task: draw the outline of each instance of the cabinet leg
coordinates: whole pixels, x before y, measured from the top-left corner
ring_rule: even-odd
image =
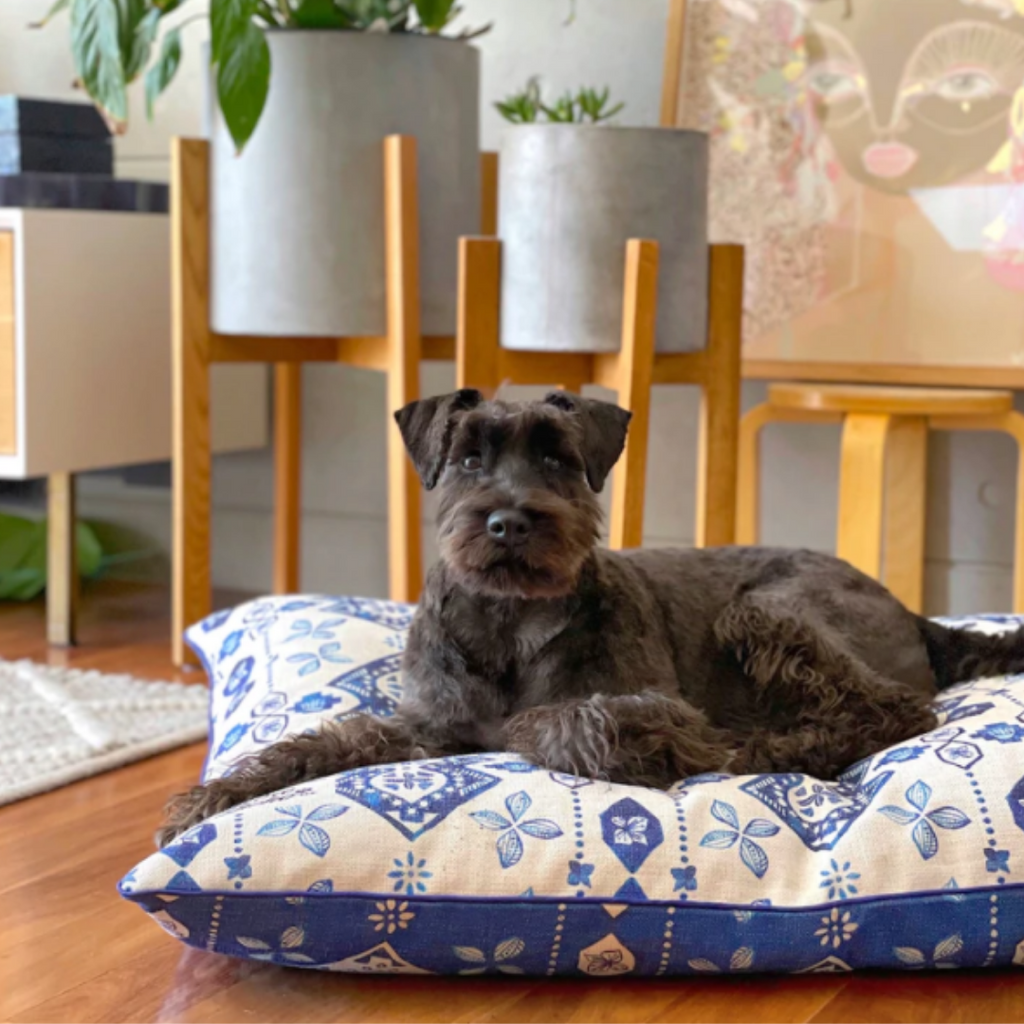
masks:
[[[69,646],[76,644],[79,587],[77,549],[75,530],[75,481],[71,473],[54,473],[48,479],[47,611],[47,634],[50,645]]]

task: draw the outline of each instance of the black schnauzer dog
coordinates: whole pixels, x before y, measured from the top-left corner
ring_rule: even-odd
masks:
[[[484,751],[517,751],[548,769],[657,788],[702,772],[803,772],[828,780],[857,760],[936,726],[930,700],[942,687],[985,675],[1024,670],[1024,631],[997,638],[947,629],[907,611],[884,587],[840,560],[811,551],[745,548],[611,552],[597,548],[601,514],[596,498],[624,446],[630,414],[610,404],[559,392],[532,403],[486,401],[475,389],[412,403],[395,416],[424,487],[442,489],[438,521],[441,561],[430,571],[405,652],[405,696],[394,718],[363,715],[324,725],[318,733],[286,739],[241,763],[230,775],[190,790],[170,802],[161,844],[215,812],[297,783],[363,766]]]

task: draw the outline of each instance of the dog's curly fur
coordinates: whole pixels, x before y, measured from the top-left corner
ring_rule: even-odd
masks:
[[[624,447],[629,414],[609,404],[560,393],[536,403],[486,402],[476,390],[416,402],[397,413],[397,421],[425,487],[441,486],[438,522],[441,560],[431,571],[410,632],[405,659],[406,693],[396,716],[386,720],[360,715],[272,745],[223,778],[195,788],[170,802],[160,845],[213,813],[300,782],[362,766],[488,750],[514,750],[551,770],[657,787],[706,771],[803,772],[830,779],[853,762],[936,726],[930,702],[938,688],[987,674],[1024,670],[1024,633],[995,638],[946,629],[908,612],[884,587],[839,560],[818,553],[754,548],[610,553],[596,547],[602,517],[595,497]],[[497,537],[489,521],[495,512],[514,514],[523,533]]]

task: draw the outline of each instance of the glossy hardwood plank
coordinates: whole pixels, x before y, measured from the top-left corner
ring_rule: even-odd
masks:
[[[1012,1023],[1024,1020],[1024,977],[1020,973],[974,971],[970,972],[907,973],[860,975],[810,1020],[841,1024],[848,1022],[872,1021],[878,1024],[935,1024],[948,1021],[974,1022],[978,1024]]]

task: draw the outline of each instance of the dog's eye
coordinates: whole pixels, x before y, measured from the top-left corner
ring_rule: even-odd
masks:
[[[558,470],[562,468],[563,464],[557,457],[548,455],[544,459],[544,464],[547,469],[552,470]]]
[[[482,467],[482,460],[479,454],[474,453],[464,457],[461,461],[461,465],[463,469],[469,472],[476,472]]]

